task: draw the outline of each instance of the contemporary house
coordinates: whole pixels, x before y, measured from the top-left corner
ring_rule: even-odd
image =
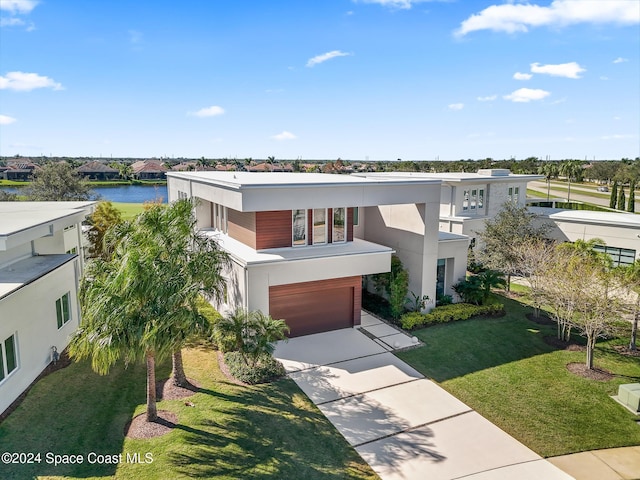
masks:
[[[204,234],[214,236],[222,248],[230,254],[232,266],[227,273],[229,289],[225,304],[216,306],[223,311],[239,307],[263,312],[286,320],[294,336],[353,326],[360,324],[362,276],[390,271],[391,254],[397,253],[410,273],[410,291],[435,299],[437,290],[449,293],[452,285],[465,275],[468,237],[437,231],[441,181],[437,179],[398,177],[368,177],[305,173],[197,172],[169,172],[168,177],[169,201],[184,198],[194,198],[198,229]]]
[[[67,346],[70,336],[79,325],[80,315],[77,300],[78,281],[83,269],[81,223],[91,211],[95,202],[0,202],[0,413],[4,411],[40,374],[51,361],[55,352],[61,352]]]

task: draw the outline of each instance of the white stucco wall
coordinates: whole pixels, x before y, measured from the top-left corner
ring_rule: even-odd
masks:
[[[79,313],[77,301],[76,278],[75,270],[78,259],[76,258],[30,284],[14,292],[0,301],[0,341],[3,341],[11,335],[15,333],[18,356],[18,368],[0,383],[0,412],[4,411],[42,371],[51,361],[51,347],[55,345],[60,353],[68,344],[70,337],[79,325]],[[71,292],[71,319],[61,329],[57,329],[56,301],[67,292]]]
[[[446,259],[445,285],[444,294],[456,297],[456,295],[452,288],[453,285],[464,279],[466,275],[467,259],[469,239],[465,238],[456,240],[446,240],[438,242],[438,259]]]

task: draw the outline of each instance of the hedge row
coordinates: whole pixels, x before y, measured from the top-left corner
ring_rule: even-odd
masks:
[[[263,355],[255,366],[251,366],[247,365],[239,352],[232,351],[224,354],[224,360],[232,376],[245,383],[252,384],[266,383],[282,377],[286,374],[284,367],[279,361],[270,355]]]
[[[504,305],[499,303],[488,305],[476,305],[465,303],[459,303],[435,307],[430,313],[411,312],[404,315],[400,319],[402,328],[406,330],[410,330],[437,324],[469,319],[469,318],[482,315],[495,315],[504,313]]]

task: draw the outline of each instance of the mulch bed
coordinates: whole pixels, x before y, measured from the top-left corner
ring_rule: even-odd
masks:
[[[592,380],[599,381],[608,381],[614,378],[613,374],[605,370],[596,368],[592,369],[588,369],[584,363],[568,363],[566,366],[567,370],[575,375]]]
[[[229,369],[224,360],[224,355],[222,351],[217,351],[217,357],[219,368],[223,375],[231,382],[237,385],[244,386],[249,386],[249,384],[245,383],[240,380],[236,378],[230,373]]]
[[[178,416],[174,413],[169,411],[159,410],[157,421],[151,422],[146,421],[146,412],[135,417],[125,426],[124,433],[127,438],[144,439],[151,438],[163,435],[171,431],[176,425],[178,421]]]
[[[156,382],[156,390],[157,400],[175,400],[189,397],[196,393],[199,389],[199,384],[190,378],[187,378],[188,384],[182,387],[174,385],[172,377]]]
[[[555,325],[556,323],[554,320],[549,317],[545,315],[541,315],[537,317],[532,313],[527,313],[526,316],[527,319],[537,324],[542,325]]]
[[[640,350],[634,350],[636,351],[629,350],[628,346],[622,345],[616,345],[618,346],[614,346],[614,348],[619,354],[627,356],[636,357],[640,357]]]
[[[574,343],[569,342],[565,342],[561,340],[554,336],[544,336],[543,338],[544,342],[551,346],[561,350],[574,351],[586,351],[586,346],[581,345]]]
[[[39,380],[56,371],[64,368],[70,365],[72,362],[66,350],[64,350],[60,355],[58,361],[54,364],[52,361],[31,384],[6,408],[4,412],[0,413],[0,424],[20,405],[30,390]]]

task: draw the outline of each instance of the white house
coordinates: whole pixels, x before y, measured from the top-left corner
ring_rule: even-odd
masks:
[[[217,307],[224,309],[240,306],[250,310],[258,310],[286,320],[294,336],[353,326],[360,324],[362,275],[389,272],[392,253],[397,252],[409,272],[411,292],[435,299],[437,290],[449,293],[452,285],[465,275],[468,237],[452,234],[439,234],[438,225],[441,180],[435,179],[399,177],[395,178],[299,173],[199,172],[171,172],[167,174],[169,199],[192,198],[196,200],[196,217],[199,230],[216,237],[221,247],[231,255],[232,267],[228,273],[230,287],[226,304]]]
[[[84,242],[80,224],[91,211],[95,202],[0,202],[0,413],[4,411],[38,376],[52,360],[53,346],[59,353],[67,346],[70,336],[79,325],[80,315],[77,299],[78,282],[83,269],[82,248]]]

